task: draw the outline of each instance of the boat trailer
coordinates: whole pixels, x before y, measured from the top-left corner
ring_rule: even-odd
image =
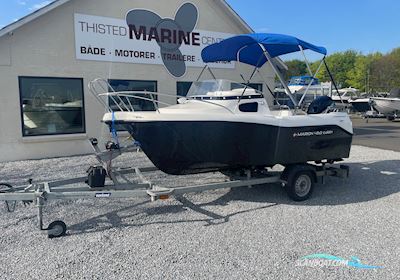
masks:
[[[49,238],[55,238],[64,236],[68,228],[62,220],[51,222],[48,227],[44,227],[43,216],[43,209],[49,201],[57,200],[106,199],[148,198],[152,201],[169,199],[171,197],[190,193],[227,188],[248,187],[267,184],[280,183],[286,190],[290,198],[296,201],[303,201],[309,198],[312,192],[314,183],[323,183],[326,176],[345,178],[349,177],[349,167],[345,165],[331,166],[332,162],[313,164],[299,164],[287,166],[283,172],[273,172],[265,170],[246,170],[223,173],[228,177],[223,181],[209,184],[177,187],[170,188],[155,185],[144,177],[146,173],[157,171],[157,167],[115,168],[112,165],[113,160],[125,153],[138,151],[139,147],[135,144],[122,147],[112,142],[108,142],[104,151],[99,150],[97,139],[89,139],[99,165],[90,167],[87,176],[42,183],[36,183],[30,178],[28,186],[14,187],[8,184],[0,183],[0,201],[4,201],[8,212],[14,212],[18,201],[26,205],[34,203],[37,209],[38,228],[42,231],[47,232]],[[135,175],[135,181],[128,179],[127,175]]]

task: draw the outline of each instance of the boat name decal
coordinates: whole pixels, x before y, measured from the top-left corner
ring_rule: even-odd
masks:
[[[332,130],[325,130],[323,131],[314,131],[298,132],[294,133],[293,136],[294,138],[299,137],[304,137],[319,136],[330,135],[334,134],[334,131]]]

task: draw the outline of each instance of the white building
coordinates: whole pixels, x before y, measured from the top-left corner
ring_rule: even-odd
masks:
[[[184,95],[191,81],[196,80],[204,65],[201,60],[201,50],[208,45],[231,35],[252,32],[251,28],[222,0],[120,0],[116,1],[102,0],[59,0],[0,30],[0,83],[1,87],[0,118],[0,161],[6,161],[64,156],[88,153],[90,149],[87,138],[100,137],[104,128],[100,121],[104,112],[103,108],[87,89],[88,83],[96,78],[107,78],[111,85],[118,90],[138,90],[157,91],[171,94],[171,98],[167,97],[159,100],[169,103],[176,102],[176,95]],[[239,72],[249,75],[250,70],[247,66],[232,63],[214,65],[215,73],[218,77],[240,81]],[[265,66],[264,73],[268,83],[273,84],[274,76],[272,70]],[[138,101],[135,105],[138,110],[152,109],[152,104]],[[251,82],[258,83],[255,87],[266,90],[259,76]]]

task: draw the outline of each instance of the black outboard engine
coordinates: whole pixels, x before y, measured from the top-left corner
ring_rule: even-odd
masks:
[[[328,96],[323,96],[316,98],[309,106],[307,112],[307,114],[320,114],[322,113],[329,107],[333,104],[333,100]]]

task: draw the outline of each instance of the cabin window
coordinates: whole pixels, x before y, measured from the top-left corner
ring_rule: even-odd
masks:
[[[259,83],[251,83],[247,86],[250,88],[252,88],[259,92],[263,92],[263,84]],[[231,85],[231,89],[233,90],[235,89],[242,88],[246,85],[242,84],[232,83]]]
[[[254,103],[248,103],[242,104],[239,106],[239,110],[242,112],[258,112],[258,103],[256,102],[252,102]]]
[[[180,97],[186,97],[193,83],[194,82],[177,82],[177,96]]]
[[[84,98],[83,79],[77,78],[61,78],[39,77],[19,77],[20,97],[22,127],[23,137],[32,136],[53,135],[68,134],[85,133]]]
[[[155,111],[156,108],[152,99],[157,101],[158,99],[156,95],[151,95],[150,92],[157,92],[157,81],[127,80],[119,80],[113,79],[108,81],[113,90],[117,92],[127,92],[126,95],[130,95],[138,97],[138,98],[121,97],[121,98],[130,110],[139,111]],[[124,105],[119,103],[117,99],[109,97],[109,106],[115,111],[120,111],[120,108],[125,109]]]

